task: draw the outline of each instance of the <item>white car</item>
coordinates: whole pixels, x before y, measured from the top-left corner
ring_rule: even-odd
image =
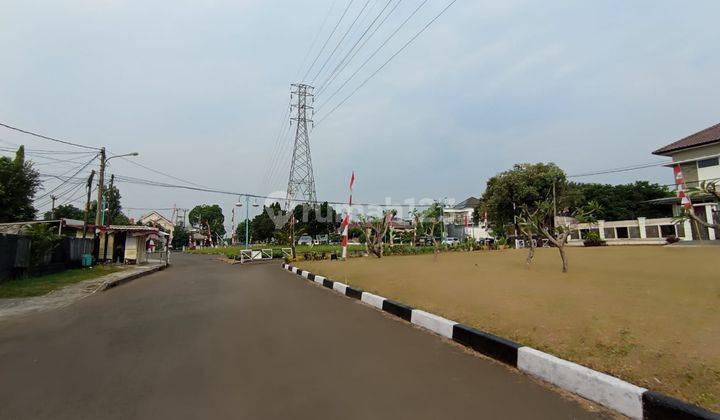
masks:
[[[445,245],[453,246],[455,245],[459,245],[460,243],[459,239],[458,239],[454,237],[446,237],[446,238],[442,240],[442,244]]]
[[[298,245],[313,245],[313,240],[311,236],[307,235],[301,235],[297,242]]]

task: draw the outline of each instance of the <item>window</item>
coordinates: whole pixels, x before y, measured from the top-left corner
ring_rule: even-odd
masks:
[[[628,227],[617,227],[616,230],[617,234],[617,238],[629,238],[629,236]]]
[[[697,163],[698,168],[706,168],[714,166],[718,166],[720,164],[718,156],[714,158],[699,160]]]
[[[676,225],[662,225],[660,226],[661,230],[661,236],[664,237],[672,236],[676,235],[675,226]]]

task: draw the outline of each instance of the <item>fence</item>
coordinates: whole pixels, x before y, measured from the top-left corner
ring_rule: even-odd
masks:
[[[22,235],[0,234],[0,282],[9,279],[25,275],[43,275],[62,271],[68,268],[80,266],[82,255],[92,253],[93,247],[93,240],[80,238],[64,237],[58,245],[38,262],[31,266],[31,256],[32,244],[30,238]]]
[[[642,217],[633,220],[613,221],[605,221],[601,220],[594,223],[579,223],[573,226],[569,242],[572,245],[581,245],[589,232],[594,232],[609,245],[650,244],[665,244],[668,237],[673,236],[680,238],[686,238],[685,225],[676,223],[672,218],[663,218],[649,219]]]
[[[8,234],[0,234],[0,282],[20,275],[23,271],[29,267],[30,257],[30,240],[23,236]]]

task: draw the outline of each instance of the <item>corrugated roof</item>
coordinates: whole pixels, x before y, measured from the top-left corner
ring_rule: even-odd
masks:
[[[134,232],[143,231],[158,233],[159,229],[154,227],[135,225],[110,225],[100,228],[104,230],[123,231],[136,231]]]
[[[653,152],[653,154],[660,155],[666,155],[669,153],[687,148],[703,145],[720,141],[720,123],[674,142]]]

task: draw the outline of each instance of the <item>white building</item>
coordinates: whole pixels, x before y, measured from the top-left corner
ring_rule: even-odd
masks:
[[[475,209],[482,203],[477,197],[470,197],[456,205],[443,209],[443,220],[446,237],[454,237],[461,240],[470,239],[476,240],[490,238],[489,228],[485,224],[484,218],[482,216],[476,225],[473,221],[473,216]]]

